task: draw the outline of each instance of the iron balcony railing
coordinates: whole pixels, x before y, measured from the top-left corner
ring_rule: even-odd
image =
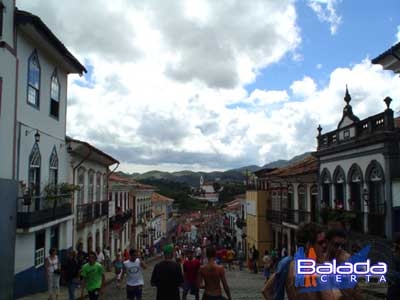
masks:
[[[282,224],[282,222],[284,222],[297,225],[303,222],[309,222],[312,220],[313,216],[312,212],[301,210],[286,209],[280,210],[275,210],[267,209],[266,215],[267,221],[277,224]]]
[[[278,210],[275,210],[267,209],[266,213],[266,217],[267,221],[277,224],[281,224],[282,222],[282,211]]]
[[[37,196],[21,197],[17,198],[17,228],[21,228],[25,229],[47,223],[68,216],[72,214],[72,194],[59,194],[61,195],[56,195],[49,198],[45,196]]]
[[[111,218],[110,219],[110,228],[113,230],[118,230],[126,223],[131,219],[132,219],[133,213],[132,209],[127,210],[127,211],[117,214]]]
[[[108,216],[108,207],[109,201],[105,201],[97,202],[98,201],[84,204],[77,205],[77,225],[80,226],[93,221],[104,216]]]
[[[306,211],[302,210],[284,209],[283,212],[282,221],[285,222],[298,225],[299,224],[303,222],[310,222],[311,220],[311,212]]]

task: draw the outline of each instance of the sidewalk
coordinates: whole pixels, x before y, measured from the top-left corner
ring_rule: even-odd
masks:
[[[17,300],[48,300],[48,292],[46,291],[44,292],[38,293],[26,296],[21,298],[17,298]],[[61,286],[60,289],[60,293],[58,299],[59,300],[68,300],[68,290],[66,286]],[[105,272],[105,285],[107,285],[114,281],[115,277],[115,273],[113,272]],[[150,263],[159,259],[163,256],[159,255],[156,255],[152,257],[151,257],[146,260],[145,261],[146,264]],[[76,289],[75,293],[76,297],[77,300],[81,299],[80,297],[81,289]],[[87,298],[87,293],[85,290],[85,298]]]

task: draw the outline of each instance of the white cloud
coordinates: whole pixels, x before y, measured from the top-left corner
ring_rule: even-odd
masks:
[[[384,110],[383,97],[390,96],[395,100],[393,106],[399,111],[400,89],[399,78],[365,61],[348,68],[338,68],[333,71],[326,86],[316,87],[317,78],[299,76],[288,89],[276,90],[261,88],[246,92],[245,85],[254,81],[262,68],[279,60],[286,54],[295,55],[300,41],[293,1],[196,1],[197,9],[190,11],[186,1],[117,1],[111,7],[110,1],[68,1],[61,7],[54,2],[44,1],[20,1],[19,7],[37,14],[80,59],[93,67],[93,74],[84,87],[76,83],[86,80],[74,75],[69,78],[69,98],[67,131],[70,136],[88,141],[121,161],[121,169],[130,172],[141,172],[151,169],[174,170],[190,169],[197,170],[225,169],[252,164],[262,165],[267,162],[296,155],[306,151],[315,150],[317,127],[319,123],[327,130],[334,128],[341,117],[345,85],[349,85],[354,111],[361,118]]]
[[[398,26],[397,26],[396,41],[396,43],[400,42],[400,25]]]
[[[318,69],[322,69],[323,65],[319,63],[319,64],[316,65],[317,70]]]
[[[315,94],[317,86],[316,85],[312,78],[308,77],[304,77],[301,81],[295,81],[290,87],[295,97],[299,96],[300,97],[306,97]]]
[[[342,20],[341,16],[337,14],[337,10],[336,5],[342,0],[308,0],[308,6],[317,14],[318,18],[321,22],[325,22],[329,23],[330,27],[330,31],[332,35],[336,33],[339,26],[340,25]]]

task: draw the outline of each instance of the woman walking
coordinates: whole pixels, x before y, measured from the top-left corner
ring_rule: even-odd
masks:
[[[49,251],[49,255],[46,259],[45,262],[45,267],[47,280],[48,282],[49,300],[57,300],[59,295],[60,283],[60,278],[61,270],[60,263],[59,259],[57,255],[57,249],[52,247]]]

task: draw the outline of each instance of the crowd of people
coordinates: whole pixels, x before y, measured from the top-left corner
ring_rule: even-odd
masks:
[[[304,277],[304,285],[300,284],[296,275],[295,262],[293,257],[282,251],[280,260],[274,260],[275,253],[266,252],[263,259],[265,266],[264,272],[266,280],[262,293],[265,300],[283,300],[286,292],[287,300],[295,300],[299,299],[306,300],[360,300],[365,298],[357,282],[350,286],[342,286],[338,283],[329,285],[325,287],[320,286],[316,289],[304,289],[305,286],[318,286],[318,280],[317,276]],[[297,247],[303,249],[305,257],[312,257],[316,262],[316,264],[321,264],[335,260],[338,265],[349,260],[352,255],[358,255],[359,247],[352,247],[351,252],[346,252],[345,247],[347,240],[346,231],[340,228],[335,228],[326,230],[318,224],[312,223],[307,223],[300,226],[296,233],[297,243]],[[400,239],[394,243],[394,250],[395,264],[391,276],[387,296],[388,300],[400,299]]]
[[[162,250],[164,259],[155,265],[151,275],[150,285],[157,288],[157,300],[186,300],[189,294],[194,296],[195,300],[200,300],[200,290],[204,288],[202,300],[214,300],[231,299],[231,293],[225,274],[225,270],[233,270],[237,264],[242,271],[246,258],[243,250],[239,248],[236,252],[231,245],[223,247],[212,238],[205,237],[194,243],[176,244],[166,244]],[[92,251],[88,253],[84,252],[80,244],[76,251],[69,251],[65,260],[60,262],[55,248],[51,249],[45,263],[48,282],[50,300],[57,300],[61,275],[68,288],[69,300],[75,300],[75,289],[81,288],[81,297],[86,289],[90,300],[98,300],[103,290],[105,279],[105,271],[113,269],[115,276],[115,288],[120,289],[125,287],[127,300],[142,300],[142,289],[144,284],[143,273],[146,268],[146,252],[133,249],[121,251],[117,251],[115,259],[111,261],[109,249]],[[261,268],[265,279],[262,295],[266,300],[283,300],[286,292],[287,300],[316,300],[320,299],[337,300],[359,300],[364,299],[358,285],[346,288],[333,287],[317,291],[308,291],[297,283],[293,250],[289,254],[284,246],[280,251],[275,249],[266,250],[261,258],[257,247],[253,246],[248,250],[247,261],[248,268],[251,272],[258,273]],[[346,242],[346,232],[339,228],[327,231],[319,225],[314,223],[307,223],[300,226],[296,233],[297,249],[303,249],[306,257],[313,257],[318,264],[335,260],[339,264],[348,260],[360,248],[353,248],[351,252],[344,250]],[[400,238],[394,245],[394,268],[388,276],[389,284],[387,299],[398,299],[400,292]],[[313,276],[310,280],[316,280]]]
[[[111,260],[109,248],[99,249],[86,253],[83,249],[83,245],[79,244],[76,251],[72,250],[68,251],[65,259],[62,263],[57,255],[57,249],[52,248],[45,262],[49,293],[49,300],[58,300],[61,278],[68,288],[69,300],[76,300],[76,291],[80,289],[80,296],[82,300],[86,291],[90,300],[99,300],[103,292],[105,281],[105,272],[112,270],[115,274],[115,289],[126,288],[126,297],[130,300],[142,300],[142,288],[144,284],[143,271],[147,268],[145,261],[147,256],[145,252],[135,249],[117,250],[115,260]],[[204,289],[202,300],[223,300],[221,285],[228,299],[231,299],[229,288],[225,276],[225,270],[217,256],[217,250],[208,243],[207,247],[198,245],[197,247],[190,245],[175,246],[168,244],[162,249],[164,257],[162,261],[155,265],[151,277],[151,285],[157,288],[157,300],[169,299],[167,300],[181,299],[180,291],[182,288],[182,299],[186,300],[189,293],[199,300],[200,288]],[[227,255],[230,268],[235,254],[233,250],[229,249]]]

